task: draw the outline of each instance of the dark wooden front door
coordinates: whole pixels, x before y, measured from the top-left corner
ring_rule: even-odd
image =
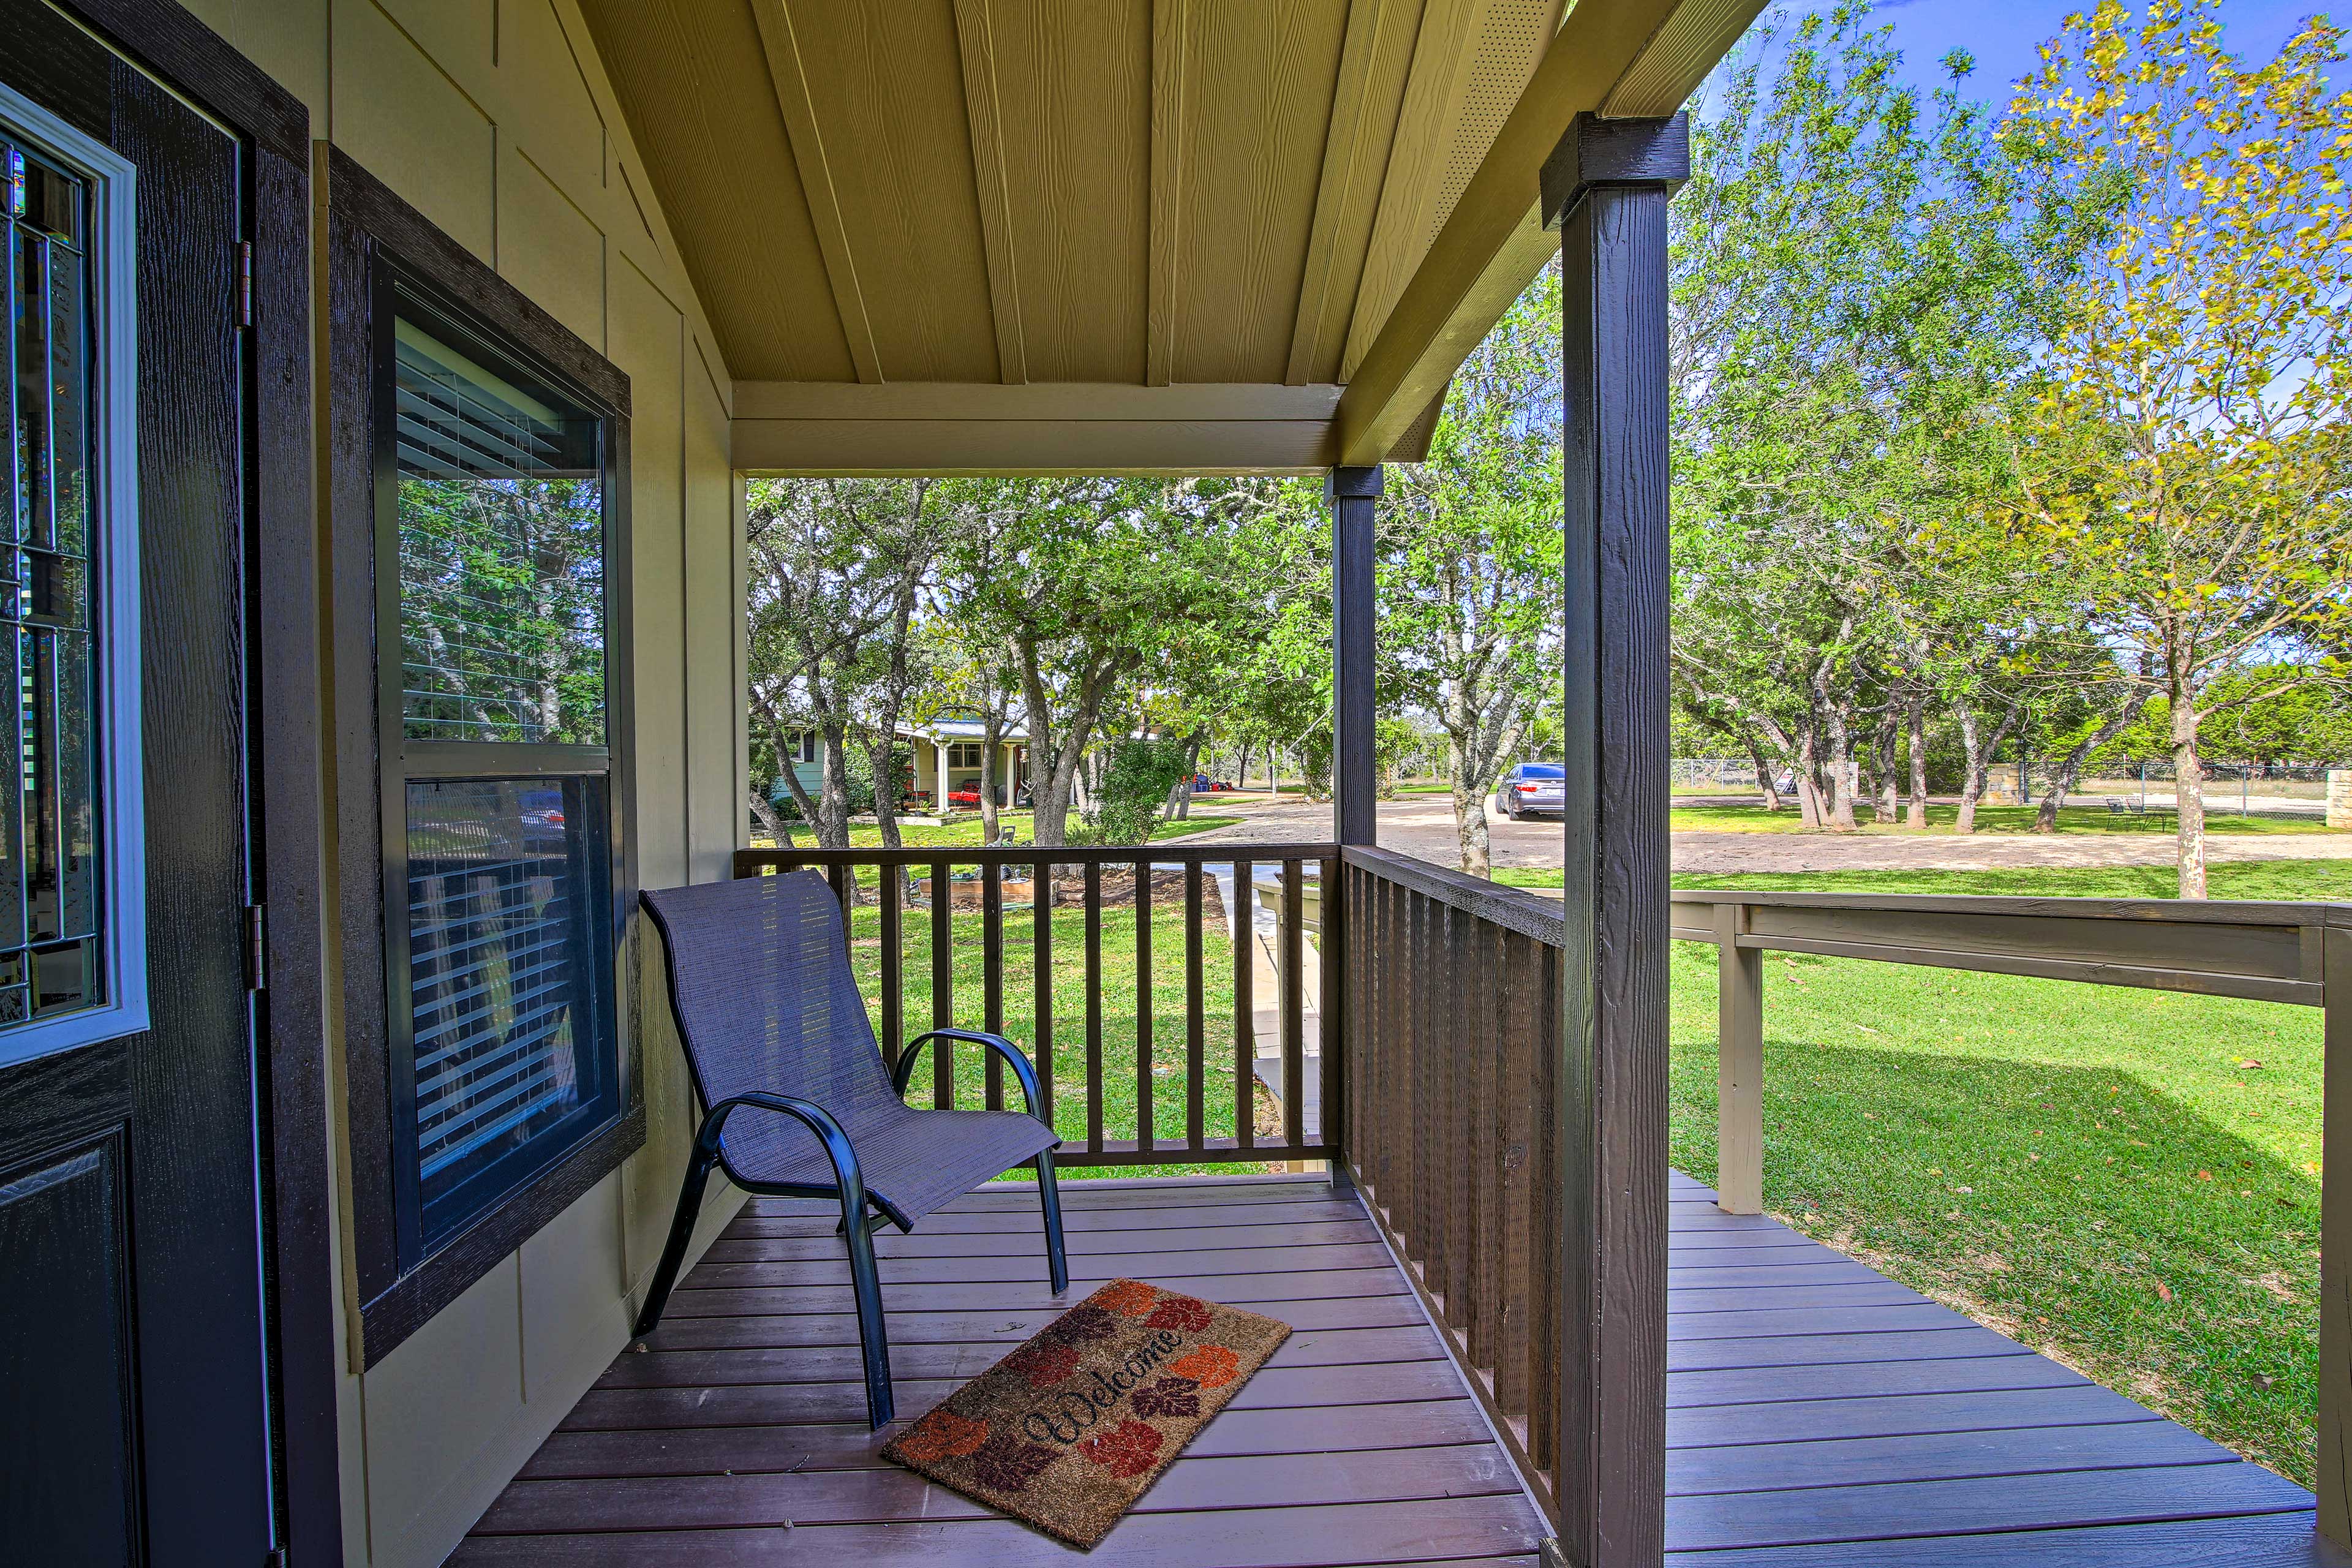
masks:
[[[0,469],[12,482],[0,565],[0,743],[16,748],[18,780],[0,779],[0,1558],[13,1563],[261,1566],[274,1541],[253,1010],[247,982],[246,372],[238,306],[246,184],[236,140],[37,0],[0,1],[0,160],[17,153],[0,212],[12,273],[0,402],[15,426]],[[136,989],[107,966],[144,943],[145,1019],[101,1039],[70,1036]],[[93,143],[129,163],[136,208],[107,216],[121,174],[93,173]],[[128,736],[108,693],[110,668],[137,689],[139,714]],[[110,493],[110,474],[128,460],[136,476],[135,508]],[[135,576],[110,552],[125,528],[136,536]],[[135,319],[135,378],[114,340]],[[109,407],[136,442],[109,450]],[[136,270],[110,273],[125,247]]]

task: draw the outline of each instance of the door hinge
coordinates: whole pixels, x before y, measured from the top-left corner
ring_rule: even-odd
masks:
[[[265,906],[257,904],[247,906],[245,912],[246,981],[247,991],[257,993],[267,990],[267,929]]]
[[[254,277],[254,247],[250,239],[238,242],[238,276],[236,292],[236,319],[239,328],[251,328],[255,323]]]

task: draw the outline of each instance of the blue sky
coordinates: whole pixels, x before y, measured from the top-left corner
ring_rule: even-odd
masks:
[[[2059,32],[2068,13],[2087,8],[2091,0],[1878,0],[1877,19],[1893,27],[1895,44],[1905,52],[1905,73],[1924,88],[1939,85],[1943,77],[1937,62],[1953,47],[1965,47],[1978,56],[1979,68],[1970,84],[1974,97],[2005,103],[2010,83],[2037,66],[2039,44]],[[2223,0],[2225,36],[2231,49],[2252,61],[2267,60],[2308,15],[2331,9],[2310,0]],[[2339,20],[2352,16],[2352,0],[2333,8]],[[1825,4],[1802,5],[1801,9],[1827,9]]]

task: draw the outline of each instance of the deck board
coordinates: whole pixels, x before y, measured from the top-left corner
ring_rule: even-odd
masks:
[[[1667,1537],[1677,1568],[1999,1568],[2015,1563],[2086,1568],[2185,1561],[2247,1568],[2344,1568],[2314,1541],[2310,1494],[1769,1218],[1722,1215],[1703,1184],[1676,1173],[1671,1185]],[[1344,1564],[1528,1568],[1546,1529],[1356,1198],[1301,1177],[1066,1184],[1073,1290],[1058,1301],[1045,1289],[1034,1192],[1006,1185],[964,1199],[908,1236],[878,1237],[900,1412],[909,1420],[1021,1342],[1097,1283],[1127,1273],[1283,1318],[1296,1332],[1087,1562],[1121,1568],[1328,1568]],[[855,1322],[824,1205],[763,1199],[746,1210],[690,1276],[646,1350],[620,1356],[486,1514],[453,1563],[647,1564],[963,1564],[999,1568],[1075,1562],[1077,1554],[879,1458],[889,1435],[865,1429]]]

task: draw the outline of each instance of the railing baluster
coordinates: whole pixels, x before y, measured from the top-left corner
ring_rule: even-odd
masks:
[[[1236,1139],[1239,1148],[1247,1149],[1255,1145],[1255,1045],[1254,979],[1255,952],[1254,867],[1245,859],[1233,863],[1234,909],[1228,913],[1233,941],[1233,973]]]
[[[1448,1001],[1444,1013],[1454,1029],[1452,1047],[1439,1053],[1447,1077],[1445,1126],[1453,1131],[1454,1146],[1444,1163],[1448,1194],[1444,1222],[1444,1286],[1450,1318],[1459,1327],[1465,1327],[1475,1314],[1471,1269],[1477,1244],[1471,1192],[1480,1177],[1475,1153],[1480,1145],[1474,1079],[1484,1044],[1475,1024],[1474,918],[1466,911],[1449,910],[1445,985]]]
[[[1303,1126],[1303,862],[1296,858],[1283,861],[1283,911],[1281,924],[1281,1049],[1283,1067],[1283,1112],[1285,1142],[1294,1148],[1304,1142]]]
[[[1003,1034],[1003,925],[1002,868],[992,856],[981,866],[983,932],[983,960],[984,1031],[994,1034]],[[1004,1110],[1003,1061],[993,1050],[987,1050],[985,1067],[985,1104],[990,1110]]]
[[[1042,1102],[1037,1114],[1050,1126],[1056,1126],[1055,1109],[1052,963],[1053,862],[1040,858],[1033,866],[1033,977],[1034,1013],[1032,1051]]]
[[[1153,1056],[1150,863],[1146,859],[1134,867],[1135,890],[1136,1001],[1134,1019],[1135,1026],[1136,1150],[1141,1153],[1154,1147]]]
[[[1186,997],[1186,1145],[1196,1152],[1204,1145],[1205,1068],[1205,1012],[1203,973],[1203,916],[1202,868],[1197,860],[1188,860],[1184,865]]]
[[[1087,1152],[1099,1153],[1104,1146],[1103,1088],[1104,1079],[1102,1013],[1101,886],[1099,860],[1089,858],[1085,865],[1086,1061],[1088,1095],[1087,1144]]]
[[[1348,993],[1346,945],[1350,937],[1345,874],[1339,858],[1330,857],[1322,861],[1318,944],[1321,1003],[1318,1031],[1319,1108],[1315,1141],[1337,1152],[1341,1146],[1346,1117],[1344,1066],[1347,1058],[1347,1044],[1355,1011]]]
[[[934,860],[931,864],[930,885],[931,909],[931,1008],[933,1028],[953,1027],[952,986],[953,949],[952,935],[952,889],[948,860]],[[933,1041],[930,1050],[933,1071],[934,1104],[937,1109],[953,1109],[955,1104],[953,1041],[943,1039]]]
[[[1540,991],[1534,965],[1540,952],[1528,938],[1517,932],[1500,932],[1497,946],[1497,1006],[1501,1029],[1499,1068],[1502,1095],[1502,1206],[1497,1253],[1497,1302],[1491,1359],[1496,1404],[1504,1412],[1527,1414],[1533,1373],[1531,1328],[1537,1287],[1530,1271],[1537,1194],[1543,1187],[1532,1167],[1531,1122],[1534,1112],[1536,1014]]]
[[[898,867],[883,867],[879,878],[880,910],[881,1041],[886,1064],[895,1072],[905,1039],[903,1015],[902,896],[903,874]]]

